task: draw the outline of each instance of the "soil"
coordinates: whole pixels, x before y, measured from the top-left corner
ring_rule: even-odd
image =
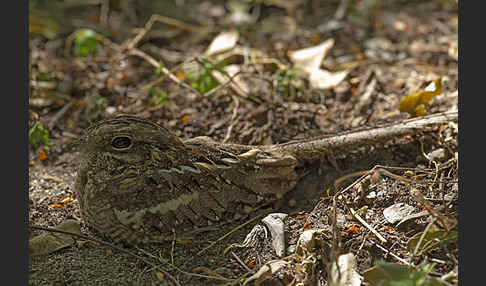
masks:
[[[196,232],[188,239],[136,247],[115,244],[83,224],[73,188],[78,160],[76,141],[83,129],[99,119],[127,113],[149,118],[174,131],[181,137],[208,136],[215,140],[243,144],[269,144],[326,134],[384,122],[394,122],[409,116],[398,111],[399,98],[424,88],[425,84],[439,77],[445,82],[442,93],[432,99],[425,112],[429,114],[457,109],[457,7],[446,1],[411,1],[365,7],[370,1],[352,1],[342,21],[331,20],[341,1],[297,1],[293,10],[277,4],[261,4],[259,14],[254,23],[239,25],[239,46],[252,48],[265,53],[268,58],[290,65],[287,52],[315,45],[331,37],[336,42],[323,61],[322,67],[335,72],[353,65],[348,75],[339,85],[325,90],[311,89],[306,81],[304,87],[280,83],[276,86],[275,70],[260,64],[236,60],[251,88],[246,97],[237,95],[228,85],[207,96],[177,83],[169,77],[160,79],[148,59],[128,55],[122,60],[113,60],[122,41],[133,39],[150,16],[142,4],[137,11],[146,12],[134,15],[113,4],[108,13],[107,28],[102,23],[103,8],[80,5],[83,10],[61,9],[53,19],[68,19],[73,14],[86,21],[83,25],[104,31],[105,40],[95,56],[76,57],[65,46],[77,24],[65,24],[55,38],[30,34],[31,73],[38,77],[31,79],[30,123],[41,122],[49,131],[49,147],[31,143],[29,150],[29,225],[54,227],[70,218],[79,221],[82,235],[107,242],[105,244],[83,237],[74,237],[74,244],[46,255],[29,257],[29,285],[178,285],[240,285],[238,278],[252,275],[267,261],[279,258],[272,249],[269,239],[257,238],[257,244],[247,248],[235,248],[234,243],[242,243],[259,219],[219,239],[256,215]],[[407,241],[428,226],[433,216],[428,215],[408,220],[399,226],[386,222],[383,209],[398,203],[410,204],[418,214],[426,206],[411,195],[411,189],[417,189],[433,207],[446,206],[439,214],[457,220],[457,125],[450,124],[435,130],[407,138],[397,138],[395,144],[373,146],[337,159],[338,171],[326,158],[308,167],[309,173],[283,201],[277,210],[289,214],[286,223],[287,247],[293,246],[304,229],[331,229],[333,184],[336,180],[357,171],[385,169],[399,177],[387,175],[384,171],[376,171],[368,184],[362,183],[343,192],[336,205],[339,253],[354,253],[360,274],[380,261],[419,264],[424,261],[437,263],[431,275],[438,277],[457,270],[458,250],[456,242],[414,256],[407,248]],[[236,24],[230,13],[220,1],[186,1],[185,5],[167,8],[188,11],[189,19],[182,13],[164,14],[192,26],[212,26],[211,31],[202,35],[177,26],[154,26],[137,46],[142,51],[161,62],[170,69],[195,56],[202,56],[208,45],[217,34]],[[350,205],[357,210],[366,206],[365,219],[388,240],[384,244],[368,229],[354,219],[349,210]],[[326,283],[326,265],[316,263],[313,284]],[[340,191],[361,178],[356,174],[340,184]],[[32,238],[46,232],[31,228],[28,236]],[[275,277],[262,285],[284,285]],[[298,277],[294,268],[279,277]],[[143,88],[148,84],[152,85],[152,93]],[[199,254],[204,248],[217,241],[215,245]],[[116,25],[117,21],[127,21],[125,26]],[[56,83],[54,88],[40,84]]]

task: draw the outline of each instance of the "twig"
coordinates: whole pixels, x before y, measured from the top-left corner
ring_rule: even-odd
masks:
[[[200,95],[199,91],[196,90],[191,86],[184,82],[180,80],[170,71],[166,68],[160,65],[160,63],[158,62],[153,58],[144,52],[135,48],[128,51],[127,55],[131,55],[139,57],[144,59],[150,63],[154,67],[159,69],[165,74],[172,80],[178,84],[183,86]]]
[[[228,81],[224,84],[229,83],[230,88],[234,93],[240,97],[244,98],[248,98],[247,94],[246,94],[240,86],[235,82],[233,80],[238,74],[237,72],[234,76],[230,76],[226,71],[218,69],[218,72],[228,79]],[[212,70],[208,69],[200,59],[199,61],[196,57],[196,62],[212,76],[216,79],[217,79],[221,86],[221,82],[219,82],[218,78],[219,77],[214,74]],[[212,66],[216,67],[218,66],[209,59],[206,58],[203,60],[211,64]]]
[[[242,262],[240,258],[232,251],[229,252],[232,254],[232,255],[240,264],[241,265],[248,271],[250,272],[252,271],[246,264]]]
[[[171,74],[174,74],[175,71],[179,69],[186,64],[194,60],[197,56],[195,56],[185,60],[181,63],[171,68],[168,73],[164,72],[166,70],[163,68],[161,69],[164,74],[164,75],[159,77],[155,80],[147,84],[140,89],[144,90],[148,89],[157,84],[163,81],[164,78]]]
[[[245,222],[233,229],[219,238],[213,242],[208,246],[203,249],[197,253],[197,255],[201,255],[204,252],[211,248],[220,241],[227,237],[231,234],[242,228],[252,222],[266,214],[266,212],[264,212]]]
[[[173,232],[173,238],[171,242],[171,263],[174,264],[174,254],[175,246],[176,238],[176,234],[174,230]]]
[[[234,83],[233,80],[234,78],[240,74],[240,72],[237,72],[236,74],[228,78],[230,79],[223,83],[221,83],[216,87],[203,94],[204,97],[208,97],[210,96],[219,90],[227,86],[232,83]],[[215,76],[211,73],[211,74],[213,77]],[[207,71],[210,72],[212,71]]]
[[[239,97],[233,96],[232,97],[235,104],[235,105],[233,109],[232,116],[230,122],[230,124],[227,130],[227,132],[223,141],[223,143],[226,143],[229,139],[230,138],[233,127],[235,125],[236,121],[237,113],[240,103],[240,102],[238,98]]]
[[[414,256],[416,256],[418,252],[419,248],[422,244],[423,240],[430,229],[437,219],[438,218],[434,217],[432,219],[426,227],[422,234],[421,235],[416,245],[412,254]]]
[[[389,254],[396,259],[401,262],[405,264],[410,266],[411,264],[407,261],[400,257],[384,247],[372,240],[368,239],[367,239],[368,241],[388,254]]]
[[[124,253],[134,257],[159,270],[165,274],[168,278],[174,282],[174,284],[180,286],[179,282],[165,270],[159,266],[136,254],[132,252],[117,246],[111,243],[94,238],[81,234],[71,232],[67,231],[59,230],[52,228],[33,225],[29,225],[29,228],[34,229],[65,234],[81,238],[99,243],[103,245],[108,246],[117,250]]]
[[[155,269],[157,269],[164,273],[170,279],[177,285],[180,286],[177,280],[172,276],[164,269],[157,265],[149,261],[143,257],[125,249],[119,247],[111,243],[94,238],[84,235],[67,231],[59,230],[47,227],[38,226],[34,225],[29,225],[30,228],[52,232],[55,232],[70,235],[78,237],[105,245],[129,255],[141,260]],[[226,278],[202,275],[194,273],[187,272],[179,268],[173,264],[168,263],[160,259],[155,257],[150,253],[144,250],[145,249],[138,248],[138,250],[152,257],[158,259],[162,263],[166,264],[174,269],[179,272],[186,275],[200,278],[213,279],[227,281],[231,280]]]
[[[151,257],[159,261],[160,263],[165,264],[171,267],[177,271],[185,275],[199,278],[212,279],[224,281],[231,281],[231,279],[226,278],[216,273],[214,276],[204,275],[196,273],[193,273],[187,272],[179,268],[172,263],[168,263],[168,262],[159,257],[157,257],[153,254],[143,249],[139,248],[137,248],[138,250],[142,252],[146,255]]]
[[[451,218],[441,214],[435,210],[431,204],[427,201],[421,192],[417,189],[412,187],[410,191],[411,196],[416,202],[421,203],[432,216],[433,217],[438,219],[438,220],[444,228],[448,231],[452,230],[457,224],[457,220],[453,218]]]
[[[354,218],[358,220],[361,224],[367,228],[383,243],[387,243],[387,240],[378,232],[363,219],[359,216],[353,208],[349,208]]]
[[[105,27],[109,26],[108,25],[109,4],[110,1],[108,0],[103,0],[101,4],[100,11],[100,23]]]
[[[125,45],[129,49],[133,49],[139,42],[147,33],[151,28],[156,21],[164,23],[170,25],[192,32],[203,32],[207,30],[207,28],[201,27],[197,27],[183,22],[175,19],[155,14],[153,14],[149,20],[136,36],[130,41]]]
[[[334,19],[337,20],[342,20],[345,15],[346,15],[346,11],[349,3],[349,0],[341,0],[339,5],[334,15]]]
[[[48,124],[48,129],[51,130],[54,128],[57,122],[73,105],[73,101],[70,101],[70,102],[66,104],[53,116],[51,120]]]

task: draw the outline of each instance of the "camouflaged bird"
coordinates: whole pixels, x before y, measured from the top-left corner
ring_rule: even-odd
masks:
[[[183,141],[165,128],[147,120],[125,115],[101,121],[87,128],[82,138],[81,159],[75,187],[83,218],[92,227],[115,240],[136,244],[162,241],[172,236],[172,229],[187,230],[197,226],[206,226],[247,214],[260,206],[277,200],[294,188],[301,176],[303,163],[324,158],[331,154],[338,156],[367,145],[414,133],[426,127],[457,120],[457,113],[445,113],[385,126],[319,138],[274,145],[252,146],[218,143],[206,137],[198,137]]]

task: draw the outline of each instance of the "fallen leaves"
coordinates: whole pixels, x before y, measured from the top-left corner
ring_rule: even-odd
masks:
[[[346,229],[347,234],[348,233],[351,234],[355,233],[353,234],[360,234],[361,232],[361,231],[358,225],[354,224],[350,226]]]
[[[230,50],[235,47],[237,42],[239,38],[239,34],[238,31],[234,30],[229,30],[231,31],[226,31],[221,33],[215,37],[205,52],[206,55],[213,55],[225,52]]]
[[[333,72],[328,71],[320,68],[322,61],[334,44],[334,39],[331,38],[316,46],[310,47],[295,51],[289,51],[288,55],[294,66],[301,69],[306,74],[312,88],[325,90],[335,87],[341,83],[345,79],[349,72],[348,70]]]
[[[48,232],[39,235],[29,240],[29,256],[35,256],[48,254],[64,248],[74,244],[75,240],[71,236],[71,235],[59,233]],[[63,222],[53,229],[60,230],[80,234],[80,225],[78,221],[70,219],[68,219]]]
[[[43,161],[47,159],[48,157],[45,151],[42,150],[38,152],[38,159],[41,161]]]
[[[439,77],[428,85],[425,89],[411,94],[404,97],[400,100],[399,107],[399,112],[405,112],[409,113],[413,117],[424,116],[427,110],[428,105],[431,100],[436,96],[442,93],[443,89],[442,82],[442,78]]]
[[[57,203],[49,204],[47,207],[48,209],[63,208],[67,205],[73,202],[75,198],[75,195],[73,194],[70,196],[68,196],[60,199]]]

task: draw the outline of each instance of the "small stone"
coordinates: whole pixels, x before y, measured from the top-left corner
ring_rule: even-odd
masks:
[[[439,148],[427,154],[428,158],[433,161],[444,161],[448,159],[447,153],[445,149],[443,148]]]
[[[371,191],[366,197],[366,199],[372,200],[376,198],[376,193],[375,191]]]

